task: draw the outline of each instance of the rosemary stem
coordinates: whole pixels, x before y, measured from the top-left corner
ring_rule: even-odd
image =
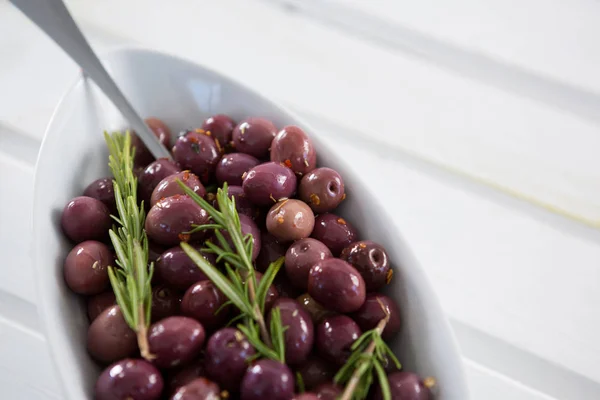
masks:
[[[137,338],[138,345],[140,349],[140,352],[143,358],[149,361],[153,360],[155,357],[150,351],[148,340],[147,331],[148,328],[145,319],[145,311],[142,303],[138,308],[138,316],[139,320],[138,325],[136,330]]]
[[[350,379],[347,384],[343,393],[339,400],[351,400],[353,395],[354,391],[359,383],[362,376],[367,370],[369,366],[367,362],[362,362],[358,368],[356,368]],[[390,315],[387,311],[384,318],[380,320],[378,324],[375,329],[380,337],[390,319]],[[376,342],[372,340],[366,350],[362,353],[367,356],[372,356],[373,353],[376,347]]]
[[[255,273],[248,274],[248,281],[249,296],[251,300],[254,305],[255,318],[259,326],[261,336],[264,342],[269,348],[274,348],[268,331],[266,325],[263,315],[256,300],[256,292],[254,287],[255,277]]]

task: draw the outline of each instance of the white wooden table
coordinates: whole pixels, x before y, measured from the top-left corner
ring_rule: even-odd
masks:
[[[378,192],[430,276],[459,338],[474,400],[591,400],[600,398],[600,311],[600,167],[597,155],[600,148],[600,46],[600,3],[592,0],[490,0],[485,3],[473,0],[403,2],[391,0],[326,0],[118,1],[72,0],[67,2],[97,51],[125,44],[140,44],[178,54],[229,74],[297,110],[354,161],[357,169],[374,176],[370,186]],[[33,170],[38,147],[55,104],[77,73],[77,66],[4,0],[0,0],[0,252],[3,262],[0,268],[0,399],[61,399],[36,311],[29,237]]]

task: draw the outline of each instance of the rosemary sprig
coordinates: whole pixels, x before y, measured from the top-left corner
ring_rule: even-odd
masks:
[[[373,382],[373,375],[376,374],[381,388],[384,400],[391,400],[391,395],[389,383],[383,365],[387,356],[400,369],[400,363],[382,338],[381,335],[390,318],[389,311],[380,303],[385,313],[385,317],[381,320],[375,328],[364,333],[355,342],[351,348],[353,352],[344,366],[338,372],[334,378],[335,383],[346,386],[340,400],[362,400],[366,399],[370,388]]]
[[[153,262],[148,268],[148,240],[144,229],[145,215],[143,204],[137,204],[137,179],[134,174],[133,167],[134,149],[131,145],[131,137],[128,131],[125,135],[118,133],[109,135],[106,131],[104,135],[109,151],[109,166],[114,176],[113,183],[118,216],[112,216],[118,225],[109,231],[110,238],[115,249],[117,257],[116,263],[120,268],[109,266],[108,271],[111,284],[118,304],[126,322],[136,333],[141,354],[146,360],[150,360],[154,357],[150,352],[147,337],[147,332],[151,310],[151,280],[153,272]]]
[[[252,261],[253,239],[251,235],[243,236],[239,215],[235,206],[235,199],[227,196],[227,184],[217,190],[216,198],[218,209],[190,189],[178,179],[178,183],[184,192],[208,213],[212,223],[195,227],[189,234],[202,230],[214,230],[217,243],[206,241],[204,251],[217,255],[217,262],[225,261],[225,273],[222,272],[204,258],[196,249],[184,242],[180,245],[186,253],[209,278],[241,312],[241,316],[236,318],[245,320],[243,324],[237,326],[262,356],[283,362],[285,351],[283,328],[279,311],[274,309],[271,314],[271,323],[268,328],[264,316],[264,309],[268,290],[284,261],[283,257],[272,263],[258,283]],[[228,234],[233,247],[225,240],[224,231]]]

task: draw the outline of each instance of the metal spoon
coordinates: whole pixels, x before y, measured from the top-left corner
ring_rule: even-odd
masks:
[[[171,158],[170,154],[131,105],[103,66],[76,24],[62,0],[9,0],[49,36],[69,55],[109,98],[128,121],[133,129],[155,158]]]

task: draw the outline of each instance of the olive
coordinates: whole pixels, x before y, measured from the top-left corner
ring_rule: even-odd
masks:
[[[314,229],[312,233],[312,237],[324,243],[331,251],[333,255],[337,257],[343,249],[358,239],[358,234],[355,228],[343,218],[331,213],[320,214],[315,220]]]
[[[174,159],[184,168],[191,170],[194,174],[198,176],[203,184],[207,184],[212,180],[215,169],[222,152],[211,137],[203,133],[199,133],[194,131],[188,131],[183,135],[178,137],[172,151]]]
[[[388,382],[390,387],[391,397],[392,400],[429,400],[433,398],[429,387],[416,374],[407,372],[395,372],[388,375]],[[383,396],[379,384],[374,390],[372,398],[375,400],[383,400]]]
[[[386,314],[389,314],[390,318],[383,332],[382,336],[385,340],[389,340],[393,338],[395,334],[399,332],[401,328],[400,312],[395,302],[389,297],[382,294],[375,293],[371,293],[366,296],[364,304],[351,316],[356,321],[363,331],[374,329],[381,320],[385,318]]]
[[[160,200],[175,195],[181,195],[185,194],[184,190],[179,185],[176,180],[179,180],[196,193],[198,196],[203,197],[206,195],[206,190],[196,175],[195,175],[189,171],[184,171],[166,177],[159,182],[152,193],[150,201],[151,206],[155,205]]]
[[[305,361],[313,348],[314,336],[314,328],[312,320],[310,316],[297,301],[287,298],[279,298],[273,305],[272,310],[279,309],[281,317],[282,326],[287,327],[284,333],[285,345],[285,360],[288,365],[296,365]],[[268,327],[271,324],[272,312],[267,319]]]
[[[258,256],[256,260],[256,267],[258,271],[265,272],[270,264],[282,257],[286,255],[287,246],[278,241],[274,236],[267,232],[262,231],[261,234],[261,248]]]
[[[325,213],[334,210],[345,198],[345,192],[343,180],[338,172],[329,168],[317,168],[303,177],[299,185],[299,198],[308,204],[315,213]]]
[[[69,239],[76,243],[80,243],[87,240],[103,240],[108,236],[108,232],[112,224],[109,209],[101,201],[91,197],[81,196],[73,199],[67,203],[62,213],[61,220],[61,225],[64,232]]]
[[[209,220],[208,213],[196,203],[188,195],[176,195],[158,201],[149,211],[145,223],[145,229],[148,235],[153,241],[166,246],[172,246],[178,244],[182,241],[195,240],[199,240],[204,236],[204,232],[198,232],[190,236],[186,233],[192,230],[194,225],[201,225],[206,224]]]
[[[148,340],[150,351],[155,357],[153,363],[161,368],[170,368],[178,366],[190,361],[199,355],[204,343],[205,335],[204,329],[198,321],[187,317],[179,316],[172,316],[161,320],[151,325],[149,329]]]
[[[267,214],[266,223],[267,230],[276,238],[281,241],[285,242],[302,239],[308,237],[311,233],[315,224],[315,219],[312,211],[303,201],[292,199],[281,201],[273,205]]]
[[[203,377],[199,377],[183,386],[178,389],[169,400],[218,400],[221,398],[220,393],[221,392],[219,386],[215,383]]]
[[[316,394],[307,392],[304,393],[295,395],[292,399],[293,400],[319,400],[319,398]]]
[[[279,200],[292,197],[296,191],[297,179],[292,170],[282,164],[271,162],[267,162],[251,168],[244,176],[242,186],[247,197],[252,203],[258,206],[269,206]]]
[[[336,368],[332,365],[321,358],[313,355],[306,360],[297,370],[297,372],[302,378],[303,383],[306,389],[311,390],[322,384],[332,380],[336,372]]]
[[[248,358],[255,356],[255,350],[241,332],[232,328],[223,328],[212,335],[208,341],[205,351],[205,366],[207,375],[222,387],[233,392],[237,392],[247,367]]]
[[[160,398],[164,385],[162,377],[159,371],[151,364],[145,360],[137,359],[124,359],[111,365],[102,372],[95,384],[94,395],[94,400],[118,400],[122,399],[139,400],[157,400]]]
[[[202,129],[206,132],[206,134],[213,138],[218,147],[221,147],[227,149],[231,147],[232,141],[232,133],[236,123],[228,116],[221,114],[217,114],[206,119],[202,125]]]
[[[257,258],[261,248],[261,238],[260,231],[255,222],[251,218],[244,214],[240,214],[239,217],[241,227],[241,231],[244,237],[249,234],[253,237],[253,241],[252,254],[251,258],[253,262]],[[228,231],[223,231],[222,233],[228,244],[232,249],[236,249],[233,242]],[[212,239],[215,243],[219,243],[218,242],[217,238]]]
[[[75,293],[87,295],[99,294],[106,290],[109,286],[108,266],[114,263],[113,254],[107,246],[100,242],[89,240],[77,245],[70,251],[65,260],[64,265],[63,274],[68,287]]]
[[[308,286],[308,277],[310,269],[316,263],[332,256],[331,252],[326,245],[316,239],[308,238],[304,238],[293,243],[288,249],[285,255],[285,270],[292,283],[299,288],[306,290]]]
[[[311,171],[316,167],[317,155],[311,140],[302,129],[296,126],[285,126],[275,137],[271,145],[270,156],[271,161],[283,163],[292,169],[296,174],[303,175]]]
[[[227,191],[228,197],[235,200],[236,209],[240,215],[242,214],[252,218],[255,220],[259,212],[258,208],[249,201],[241,186],[228,186]],[[217,210],[219,207],[215,197],[211,196],[213,201],[213,205]]]
[[[314,390],[319,400],[337,400],[342,393],[342,389],[338,386],[332,383],[326,383],[321,385]]]
[[[208,278],[189,256],[185,252],[180,246],[176,246],[165,251],[159,258],[155,265],[155,274],[160,277],[160,280],[165,282],[170,286],[178,290],[185,291],[196,282],[204,280]],[[213,265],[216,265],[216,256],[212,254],[203,252],[198,246],[196,248],[204,258]]]
[[[118,305],[114,305],[106,309],[96,317],[89,327],[87,335],[87,347],[88,351],[94,359],[103,363],[111,363],[123,358],[130,356],[137,350],[137,341],[135,332],[128,326]]]
[[[289,368],[284,363],[269,359],[261,359],[250,366],[244,376],[241,385],[241,400],[289,400],[293,397],[294,391],[294,381],[293,376]]]
[[[341,313],[347,313],[357,311],[363,304],[365,300],[366,292],[364,281],[360,274],[349,264],[342,260],[335,258],[328,258],[317,263],[312,267],[309,273],[308,284],[308,293],[318,302],[328,309]]]
[[[388,255],[383,246],[371,241],[361,241],[355,242],[344,248],[339,257],[355,267],[359,272],[365,281],[367,291],[377,291],[390,281],[393,273],[390,267]]]
[[[101,178],[94,181],[87,186],[83,193],[83,196],[91,197],[96,199],[102,202],[109,210],[112,215],[117,213],[115,196],[114,195],[113,180],[109,177],[106,178]]]
[[[194,284],[186,291],[181,304],[181,310],[183,315],[196,319],[208,330],[212,330],[225,324],[228,320],[230,308],[223,306],[228,300],[224,294],[209,280],[204,280]]]
[[[327,317],[319,323],[316,329],[316,347],[320,356],[326,360],[338,366],[342,366],[347,360],[352,353],[351,347],[355,341],[359,338],[362,333],[359,326],[350,317],[343,315],[338,315]]]
[[[154,161],[154,158],[148,149],[135,133],[131,135],[131,143],[132,147],[135,147],[134,164],[140,166],[145,166]],[[148,126],[163,145],[168,148],[171,140],[171,132],[164,122],[156,118],[151,117],[144,120]]]
[[[223,156],[217,165],[215,174],[218,184],[221,185],[226,182],[230,185],[242,186],[244,175],[252,168],[260,164],[260,161],[256,158],[250,155],[242,153],[232,153]]]
[[[290,280],[285,273],[278,273],[275,278],[273,284],[279,294],[279,297],[284,298],[296,299],[301,293],[301,292],[297,287],[292,284]]]
[[[309,314],[312,320],[315,324],[320,322],[321,320],[327,316],[332,315],[332,312],[325,308],[315,300],[307,293],[301,295],[296,299]]]
[[[152,288],[151,317],[152,323],[179,313],[180,295],[172,289],[164,285],[157,285]]]
[[[233,144],[237,152],[248,154],[260,159],[265,158],[268,154],[271,143],[276,134],[276,128],[273,123],[266,119],[257,117],[250,117],[240,122],[234,129],[232,133]]]
[[[113,291],[111,290],[92,296],[87,299],[87,311],[88,317],[91,322],[106,309],[111,306],[116,304],[116,299]]]
[[[180,167],[174,162],[165,158],[161,158],[150,163],[140,174],[138,178],[139,194],[139,200],[143,200],[146,207],[150,207],[150,202],[152,194],[156,186],[165,178],[181,171]]]

